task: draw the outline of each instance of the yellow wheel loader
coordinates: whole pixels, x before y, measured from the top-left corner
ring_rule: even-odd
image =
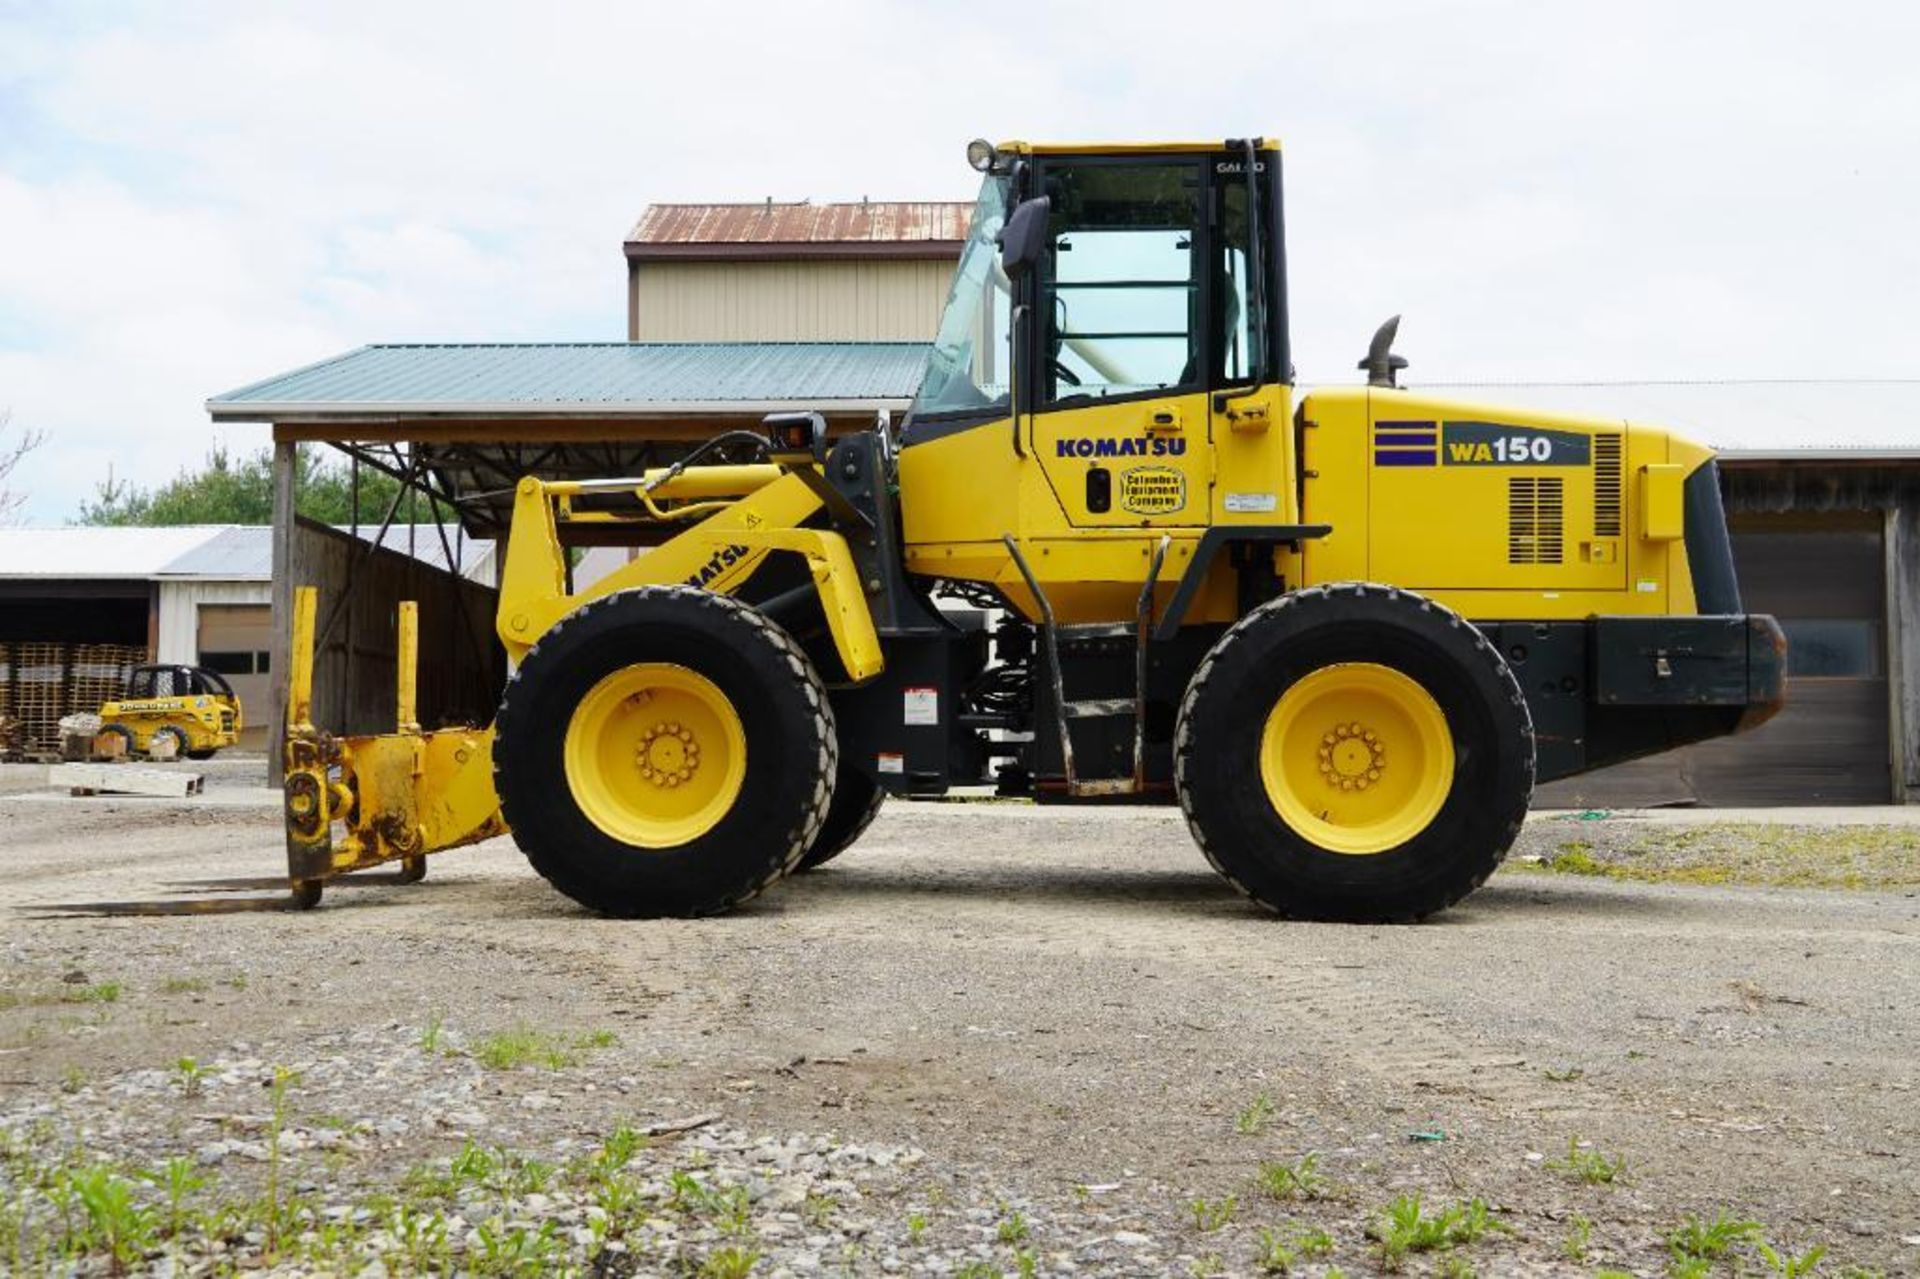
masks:
[[[423,733],[410,721],[412,644],[403,616],[402,731],[336,739],[308,722],[313,595],[298,605],[285,800],[295,899],[311,904],[331,875],[510,832],[537,871],[585,907],[614,916],[691,916],[723,911],[853,842],[884,799],[983,785],[1045,803],[1179,803],[1204,856],[1239,889],[1279,914],[1327,921],[1410,921],[1449,907],[1485,880],[1510,848],[1537,783],[1753,726],[1781,706],[1785,640],[1773,619],[1742,612],[1711,453],[1660,427],[1459,402],[1399,387],[1394,321],[1381,328],[1362,363],[1368,384],[1296,394],[1290,357],[1279,146],[1259,138],[1163,145],[971,145],[982,189],[921,388],[906,422],[830,439],[819,415],[777,415],[762,432],[729,432],[640,477],[518,484],[496,624],[514,668],[493,726]],[[569,591],[565,546],[584,535],[651,548],[584,590]]]

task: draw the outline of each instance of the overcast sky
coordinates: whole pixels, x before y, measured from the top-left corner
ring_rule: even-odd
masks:
[[[649,201],[969,198],[968,138],[1109,139],[1278,134],[1286,148],[1294,343],[1303,381],[1349,381],[1374,324],[1397,310],[1415,382],[1920,376],[1920,6],[1889,3],[1278,3],[724,3],[28,3],[0,0],[0,407],[51,437],[27,470],[34,521],[63,522],[107,469],[144,483],[164,479],[216,441],[257,445],[265,428],[211,427],[201,406],[207,396],[370,341],[623,338],[622,236]],[[1788,443],[1820,423],[1817,391],[1776,414],[1771,391],[1747,391],[1758,442]],[[1920,444],[1920,393],[1868,389],[1876,431]]]

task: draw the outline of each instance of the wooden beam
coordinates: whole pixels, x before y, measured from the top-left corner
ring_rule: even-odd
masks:
[[[1910,498],[1886,509],[1883,553],[1886,573],[1886,645],[1892,797],[1895,804],[1920,803],[1920,500]]]
[[[296,473],[297,443],[276,439],[272,467],[273,490],[271,576],[271,611],[272,625],[271,688],[267,740],[268,745],[267,786],[278,789],[282,779],[290,642],[293,614],[294,566],[292,552],[296,506]]]

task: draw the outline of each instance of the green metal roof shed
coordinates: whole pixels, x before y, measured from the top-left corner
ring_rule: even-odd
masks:
[[[330,600],[355,597],[364,566],[351,556],[342,570],[316,581],[313,565],[296,567],[293,548],[297,448],[301,442],[324,443],[401,482],[426,521],[453,516],[464,535],[499,538],[507,531],[513,488],[526,475],[557,479],[627,476],[670,462],[724,429],[757,425],[769,412],[820,411],[835,431],[865,428],[881,414],[905,411],[921,380],[928,347],[915,342],[732,342],[686,343],[401,344],[368,346],[210,398],[205,406],[215,421],[270,423],[274,446],[274,740],[279,740],[294,575],[301,572]],[[400,512],[397,504],[386,510],[362,509],[357,521],[382,527]],[[355,676],[350,661],[341,686],[350,692]],[[345,641],[322,638],[322,656]],[[423,615],[445,605],[423,600]]]
[[[402,344],[365,347],[213,397],[205,405],[215,420],[326,423],[488,418],[635,419],[741,417],[802,408],[869,418],[877,411],[903,411],[918,387],[927,355],[925,344],[900,342]]]

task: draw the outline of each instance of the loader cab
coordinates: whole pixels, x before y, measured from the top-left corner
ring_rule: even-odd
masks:
[[[1291,379],[1286,317],[1279,151],[1271,142],[1253,145],[1251,177],[1246,145],[1223,142],[1079,150],[1014,144],[985,149],[983,182],[925,380],[909,420],[930,427],[1009,411],[1016,397],[1023,414],[1200,392],[1228,392]],[[1009,223],[1042,213],[1045,229],[1022,260],[1009,260]]]
[[[983,491],[970,510],[939,497],[915,503],[908,515],[908,545],[994,539],[1010,528],[1202,529],[1223,523],[1287,521],[1297,513],[1289,421],[1291,371],[1287,321],[1279,148],[1267,140],[1101,147],[975,144],[982,187],[926,375],[903,433],[907,477],[957,469],[979,474]],[[1231,493],[1214,482],[1229,469],[1238,478]]]

